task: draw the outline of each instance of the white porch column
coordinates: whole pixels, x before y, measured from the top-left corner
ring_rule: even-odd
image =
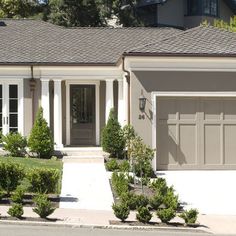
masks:
[[[61,80],[57,79],[59,80],[54,80],[54,137],[55,149],[59,149],[63,147],[62,140],[62,104],[61,85]]]
[[[114,98],[113,85],[114,79],[107,79],[106,82],[106,124],[109,116],[110,110],[110,109],[114,107]]]
[[[124,120],[124,125],[127,125],[128,123],[128,85],[126,77],[126,74],[124,74],[123,77],[123,110],[124,114],[123,112]]]
[[[122,127],[125,125],[125,115],[124,98],[124,83],[123,79],[119,79],[118,82],[118,120]]]
[[[41,105],[43,109],[43,116],[47,122],[49,127],[50,125],[50,104],[49,87],[49,79],[41,79]]]

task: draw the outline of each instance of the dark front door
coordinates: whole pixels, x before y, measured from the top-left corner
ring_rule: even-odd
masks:
[[[71,145],[84,145],[86,146],[91,145],[95,145],[95,89],[95,85],[70,85],[70,113],[71,141]]]

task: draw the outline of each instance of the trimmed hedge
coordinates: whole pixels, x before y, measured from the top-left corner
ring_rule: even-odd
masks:
[[[25,171],[22,165],[16,163],[10,162],[6,163],[2,162],[0,162],[0,187],[8,193],[8,194],[16,189],[17,187],[24,178],[25,176]]]
[[[28,172],[27,177],[30,183],[30,191],[38,193],[58,193],[59,191],[59,183],[61,176],[61,174],[59,170],[53,169],[39,168],[35,168]]]

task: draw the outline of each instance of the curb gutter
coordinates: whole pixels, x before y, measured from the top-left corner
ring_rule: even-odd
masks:
[[[0,220],[0,225],[4,224],[13,225],[37,226],[47,226],[49,227],[54,226],[59,227],[74,228],[78,228],[99,229],[108,229],[129,230],[137,230],[156,231],[154,230],[161,231],[171,231],[186,232],[201,233],[212,234],[209,232],[205,231],[202,229],[188,228],[180,227],[176,228],[172,227],[163,227],[143,226],[133,226],[113,225],[95,225],[85,224],[65,223],[48,222],[32,221],[28,221]]]

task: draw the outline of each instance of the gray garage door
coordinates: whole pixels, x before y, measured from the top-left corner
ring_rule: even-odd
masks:
[[[232,98],[223,99],[221,98],[157,98],[157,169],[161,170],[172,169],[236,169],[236,99]]]

